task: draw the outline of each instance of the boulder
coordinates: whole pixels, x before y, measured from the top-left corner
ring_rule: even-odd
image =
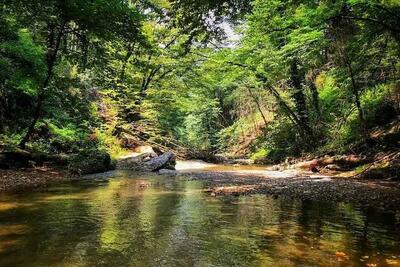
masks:
[[[126,170],[142,171],[143,169],[144,163],[152,159],[153,158],[157,157],[157,154],[153,153],[143,153],[143,154],[131,156],[124,157],[119,159],[117,163],[117,169]]]
[[[154,153],[144,153],[136,156],[126,157],[119,160],[117,164],[117,169],[126,170],[153,172],[163,169],[175,170],[176,161],[174,153],[168,152],[161,155],[162,156],[158,156]]]
[[[100,173],[108,171],[113,169],[114,167],[112,163],[110,155],[107,152],[99,150],[87,150],[89,151],[84,151],[78,154],[71,158],[68,167],[69,171],[74,174],[81,175]]]
[[[144,169],[150,171],[157,171],[161,169],[166,169],[175,170],[176,160],[175,154],[171,152],[167,152],[144,163]]]

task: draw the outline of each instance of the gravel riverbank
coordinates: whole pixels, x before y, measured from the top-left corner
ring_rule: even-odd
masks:
[[[380,180],[365,180],[346,178],[335,178],[327,176],[300,174],[293,172],[268,172],[252,174],[249,172],[197,172],[186,173],[187,179],[202,180],[206,181],[208,188],[204,190],[213,196],[224,195],[232,195],[237,196],[247,194],[265,194],[272,195],[276,197],[288,197],[306,200],[344,202],[351,202],[392,212],[400,212],[400,183]]]
[[[13,169],[5,170],[0,169],[0,191],[11,191],[28,190],[39,187],[42,187],[54,182],[58,182],[68,180],[69,174],[68,176],[67,171],[59,170],[48,168],[25,168],[16,170]]]

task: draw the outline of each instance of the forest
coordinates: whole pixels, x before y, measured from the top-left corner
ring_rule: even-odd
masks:
[[[361,266],[365,267],[400,266],[400,0],[0,0],[0,266],[228,266]]]
[[[250,158],[258,163],[277,163],[306,155],[371,154],[396,150],[399,144],[398,118],[400,110],[399,72],[400,68],[400,5],[397,0],[286,1],[278,0],[217,0],[139,0],[53,1],[3,0],[0,4],[0,144],[3,150],[21,149],[45,155],[60,155],[77,159],[97,153],[106,153],[114,159],[144,142],[164,150],[172,150],[182,158],[198,158],[215,161],[218,156],[233,158]]]

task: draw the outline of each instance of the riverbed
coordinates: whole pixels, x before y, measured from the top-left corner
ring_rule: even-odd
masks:
[[[215,172],[209,171],[203,176],[190,174],[192,171],[175,175],[142,174],[120,171],[91,176],[87,179],[58,183],[31,192],[17,193],[1,193],[0,198],[0,266],[376,266],[400,266],[400,214],[360,204],[326,199],[305,199],[276,194],[257,193],[233,195],[229,194],[211,195],[209,190]],[[240,180],[254,181],[241,175]],[[221,179],[220,184],[229,185]],[[228,172],[223,175],[234,176]]]

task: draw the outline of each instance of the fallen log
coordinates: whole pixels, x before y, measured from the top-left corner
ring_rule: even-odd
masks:
[[[315,159],[308,161],[301,162],[294,165],[296,169],[297,168],[311,171],[315,172],[315,171],[325,167],[329,166],[328,169],[349,170],[362,165],[369,163],[373,161],[373,159],[365,156],[353,155],[342,155],[340,156],[326,156],[321,158]]]

